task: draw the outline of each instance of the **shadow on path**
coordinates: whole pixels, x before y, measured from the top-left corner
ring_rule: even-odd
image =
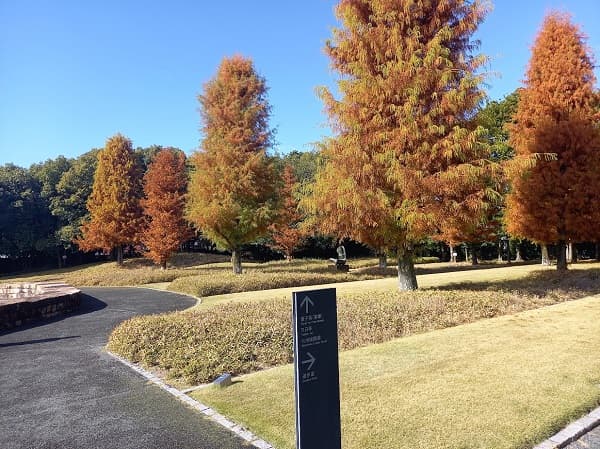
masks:
[[[37,339],[19,342],[0,344],[0,348],[6,347],[17,346],[30,345],[42,343],[46,343],[53,342],[61,340],[77,338],[81,338],[81,336],[77,335],[76,336],[58,337],[51,338]]]

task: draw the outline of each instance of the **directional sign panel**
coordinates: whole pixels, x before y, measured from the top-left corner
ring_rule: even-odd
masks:
[[[296,413],[296,449],[341,449],[339,378],[337,328],[336,289],[293,292],[293,324]]]

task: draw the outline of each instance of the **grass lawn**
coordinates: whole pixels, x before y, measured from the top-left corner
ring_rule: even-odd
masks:
[[[503,266],[491,265],[483,265],[474,269],[469,264],[462,264],[440,263],[417,266],[417,280],[420,288],[429,288],[469,283],[501,282],[523,278],[533,273],[543,271],[556,271],[556,268],[545,267],[538,264]],[[249,302],[273,299],[283,299],[290,300],[292,291],[311,289],[312,287],[291,287],[285,288],[216,295],[203,298],[201,303],[196,306],[201,309],[208,308],[220,303],[231,302]],[[346,295],[374,291],[397,291],[398,281],[396,276],[386,278],[331,284],[323,284],[316,288],[323,288],[336,287],[338,295]],[[583,269],[600,268],[600,263],[586,263],[570,266],[574,269]],[[458,269],[463,271],[454,271]]]
[[[233,275],[228,256],[197,253],[183,253],[175,255],[167,270],[161,270],[145,258],[126,259],[123,267],[118,267],[115,262],[106,262],[26,274],[0,277],[0,283],[34,281],[60,281],[76,286],[145,286],[203,297],[220,293],[227,293],[299,285],[313,285],[380,278],[394,274],[393,270],[382,271],[367,268],[376,265],[377,261],[373,258],[355,259],[351,261],[359,270],[355,272],[345,273],[336,271],[332,265],[325,260],[305,259],[298,259],[290,263],[286,261],[274,261],[265,263],[251,262],[244,262],[244,275]]]
[[[557,305],[404,338],[340,353],[343,448],[348,449],[490,448],[511,449],[532,447],[600,403],[600,397],[600,296],[595,296]],[[239,377],[233,386],[223,390],[207,389],[194,392],[193,396],[247,427],[280,449],[294,449],[293,375],[291,364]]]
[[[62,281],[74,286],[135,286],[158,283],[169,283],[178,278],[195,275],[206,266],[213,266],[225,263],[227,256],[197,253],[182,253],[175,256],[168,270],[162,270],[156,267],[151,261],[142,258],[126,259],[123,267],[118,267],[116,262],[104,262],[24,274],[0,277],[0,283],[38,281]]]

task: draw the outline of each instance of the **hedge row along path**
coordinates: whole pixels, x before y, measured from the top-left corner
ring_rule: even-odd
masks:
[[[85,288],[80,313],[22,328],[13,332],[0,334],[0,446],[4,449],[21,449],[34,447],[53,448],[61,447],[83,449],[99,448],[142,449],[192,448],[203,449],[241,449],[249,446],[225,429],[204,418],[200,413],[184,406],[176,399],[152,384],[148,384],[138,375],[111,357],[103,351],[109,331],[120,322],[135,315],[157,313],[184,309],[194,305],[195,300],[185,296],[164,292],[130,288]]]

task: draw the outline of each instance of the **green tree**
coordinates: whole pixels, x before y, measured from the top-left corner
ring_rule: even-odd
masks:
[[[29,171],[13,164],[7,164],[0,167],[0,255],[22,262],[25,266],[29,265],[36,254],[46,249],[48,240],[52,233],[53,220],[41,195],[41,185]]]
[[[517,109],[519,100],[519,90],[516,90],[499,101],[493,101],[489,102],[477,113],[476,122],[485,129],[483,137],[484,141],[489,145],[492,160],[501,161],[512,159],[515,154],[514,148],[509,144],[509,131],[507,125],[511,124]]]
[[[205,84],[203,93],[199,97],[203,125],[202,129],[204,137],[201,144],[201,150],[190,157],[193,167],[189,189],[188,217],[204,234],[221,248],[231,252],[234,273],[240,274],[242,270],[240,250],[243,244],[249,243],[266,234],[276,212],[275,172],[272,164],[265,154],[272,143],[272,132],[268,124],[270,109],[267,99],[266,80],[257,74],[251,60],[238,56],[223,59],[215,77]]]
[[[84,221],[89,220],[89,213],[86,206],[92,191],[98,156],[100,149],[93,149],[73,160],[69,169],[63,173],[56,187],[56,195],[50,200],[50,212],[60,221],[56,234],[58,239],[65,247],[69,247],[73,241],[81,237],[80,229]]]
[[[45,208],[49,210],[53,217],[50,223],[51,229],[48,236],[46,251],[55,255],[59,269],[62,265],[62,261],[63,243],[59,236],[59,230],[63,225],[59,217],[53,213],[52,204],[56,202],[59,197],[57,189],[60,179],[71,168],[72,160],[68,159],[63,156],[60,156],[55,159],[50,159],[42,163],[32,165],[29,170],[32,175],[37,181],[40,187],[40,198],[43,203]]]

